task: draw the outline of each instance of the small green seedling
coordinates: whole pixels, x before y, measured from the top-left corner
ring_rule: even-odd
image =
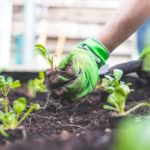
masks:
[[[10,91],[19,87],[20,87],[21,83],[20,85],[20,81],[16,80],[17,81],[12,81],[14,80],[10,77],[6,78],[4,76],[0,76],[0,92],[3,98],[3,102],[2,105],[3,103],[4,112],[6,112],[7,113],[9,109],[9,106],[8,95]]]
[[[13,110],[12,108],[10,109],[9,101],[8,96],[11,90],[15,89],[21,86],[19,80],[13,81],[14,80],[10,77],[7,78],[3,76],[0,76],[0,94],[3,96],[0,99],[0,103],[2,106],[2,110],[0,112],[0,123],[1,121],[0,130],[0,134],[6,138],[9,137],[8,133],[6,131],[9,129],[14,129],[18,127],[34,110],[38,110],[40,108],[39,104],[32,104],[29,108],[24,114],[25,109],[26,111],[27,104],[27,100],[24,98],[23,97],[19,98],[13,102]]]
[[[133,118],[124,120],[119,126],[119,127],[116,132],[114,139],[115,139],[113,145],[113,150],[150,150],[150,141],[149,143],[150,135],[150,121],[147,116],[147,118],[139,119],[141,118]]]
[[[44,58],[48,63],[51,69],[54,70],[55,69],[54,60],[54,56],[51,57],[49,53],[48,54],[48,50],[43,46],[44,45],[39,44],[35,45],[35,52]]]
[[[42,72],[39,72],[38,78],[32,79],[34,80],[29,80],[27,85],[28,89],[28,90],[31,96],[32,95],[33,97],[37,97],[36,96],[38,92],[42,93],[47,91],[47,89],[45,85],[44,86],[45,76],[44,72],[40,71]]]
[[[1,126],[0,124],[0,134],[6,138],[10,137],[9,136],[7,132],[5,132],[9,129],[16,129],[30,114],[34,111],[39,110],[40,107],[39,104],[32,104],[29,108],[24,114],[25,109],[26,111],[27,105],[27,101],[24,97],[20,97],[22,98],[19,98],[13,102],[13,110],[8,112],[4,112],[0,111],[0,120],[2,124]]]
[[[132,108],[127,111],[125,111],[125,107],[128,95],[132,91],[129,86],[131,84],[126,84],[125,82],[121,81],[123,74],[122,70],[116,69],[113,72],[113,74],[111,76],[107,75],[102,80],[102,82],[100,86],[109,94],[107,100],[108,105],[104,105],[104,109],[106,109],[117,112],[120,115],[126,115],[139,108],[143,106],[147,106],[150,107],[150,104],[148,103],[142,103],[138,104]]]

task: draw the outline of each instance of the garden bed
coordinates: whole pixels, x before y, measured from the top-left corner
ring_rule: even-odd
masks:
[[[117,127],[117,120],[114,128],[114,122],[112,121],[112,117],[111,112],[106,110],[102,109],[104,102],[105,97],[102,94],[101,90],[95,90],[87,96],[79,103],[68,103],[68,100],[63,101],[63,104],[60,104],[58,99],[54,100],[57,103],[54,105],[49,105],[47,108],[34,113],[23,123],[27,132],[27,139],[14,142],[8,145],[1,145],[1,149],[14,150],[26,150],[24,149],[32,150],[36,149],[37,150],[47,150],[45,149],[59,150],[112,150],[111,148],[113,136],[115,132],[115,128]],[[132,87],[134,90],[129,96],[127,102],[127,109],[139,102],[148,100],[150,96],[150,86],[146,85],[140,81],[136,78],[132,77],[126,77],[126,82],[132,82]],[[13,92],[9,95],[10,99],[14,99],[18,97],[24,96],[31,102],[36,102],[43,106],[45,105],[47,98],[47,93],[42,94],[38,94],[36,98],[31,98],[27,93],[25,85],[23,87]],[[150,110],[147,108],[141,108],[134,113],[141,115],[145,114]]]

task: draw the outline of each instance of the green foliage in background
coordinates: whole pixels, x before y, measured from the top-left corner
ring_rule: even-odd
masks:
[[[117,130],[116,134],[115,135],[115,141],[113,146],[113,150],[150,150],[150,141],[149,143],[150,135],[150,121],[147,116],[147,119],[142,119],[142,120],[134,118],[129,119],[122,122]]]
[[[39,71],[38,77],[32,80],[29,80],[27,84],[28,90],[30,94],[34,97],[36,97],[37,93],[42,93],[47,91],[47,89],[44,83],[45,79],[45,75],[43,71],[41,71],[40,73]]]

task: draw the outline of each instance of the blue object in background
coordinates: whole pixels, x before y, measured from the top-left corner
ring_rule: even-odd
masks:
[[[138,51],[140,54],[142,50],[146,47],[150,46],[150,18],[143,24],[145,25],[142,25],[139,29],[137,33],[137,43]]]
[[[20,34],[18,35],[17,35],[16,39],[15,43],[16,41],[15,45],[16,43],[15,56],[15,63],[18,64],[22,64],[23,63],[22,60],[22,56],[23,42],[23,36],[24,35]]]

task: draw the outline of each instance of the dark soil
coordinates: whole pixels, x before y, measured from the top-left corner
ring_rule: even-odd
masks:
[[[9,135],[9,137],[8,138],[4,138],[1,134],[0,137],[0,145],[4,145],[9,144],[13,142],[24,140],[26,139],[26,130],[25,132],[24,127],[19,127],[13,130],[7,130],[7,132]]]
[[[114,129],[112,128],[112,124],[110,120],[111,114],[109,111],[101,109],[104,103],[104,99],[100,90],[94,90],[94,91],[83,99],[82,99],[80,103],[71,103],[73,102],[67,103],[63,102],[63,104],[58,103],[58,99],[55,100],[55,105],[49,105],[46,110],[42,110],[38,112],[33,113],[23,124],[27,132],[28,137],[28,141],[23,141],[12,145],[7,149],[18,150],[31,150],[35,149],[40,150],[45,150],[49,149],[54,150],[109,150],[111,146],[111,140]],[[141,81],[132,77],[124,79],[127,81],[133,83],[132,88],[133,86],[134,91],[129,95],[127,105],[127,109],[136,104],[142,101],[150,101],[149,96],[150,98],[150,86],[146,85]],[[16,92],[14,92],[10,95],[10,99],[14,99],[18,97],[23,96],[27,97],[31,102],[37,102],[44,106],[46,102],[47,97],[45,96],[48,94],[40,94],[35,98],[30,98],[27,94],[25,89],[21,89]],[[144,114],[150,111],[148,108],[142,108],[135,112],[137,114]]]
[[[69,97],[68,94],[67,92],[66,94],[66,87],[65,89],[64,85],[69,83],[76,79],[76,77],[73,69],[72,66],[71,62],[67,64],[65,68],[60,70],[58,69],[54,70],[50,69],[45,72],[46,77],[45,84],[46,85],[48,90],[50,91],[52,96],[56,98],[54,99],[61,97]],[[62,77],[64,78],[59,78]]]

